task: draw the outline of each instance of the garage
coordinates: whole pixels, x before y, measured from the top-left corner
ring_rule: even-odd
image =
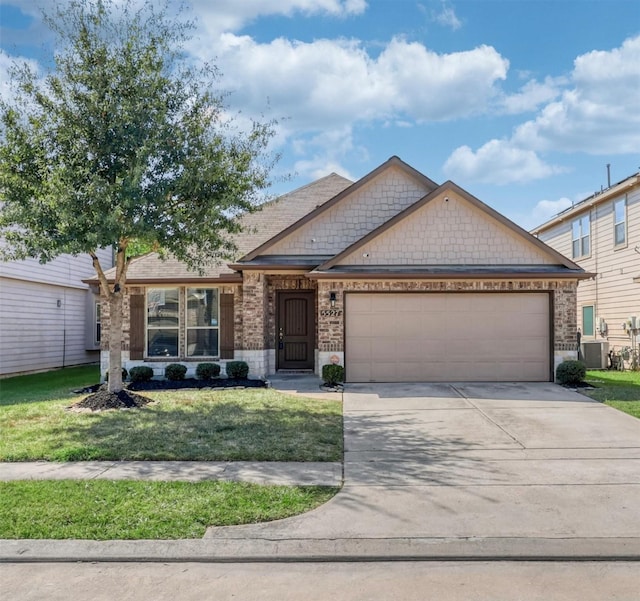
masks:
[[[352,293],[345,294],[345,356],[346,378],[347,382],[485,381],[547,381],[552,380],[550,366],[551,350],[550,297],[548,293],[463,293]]]

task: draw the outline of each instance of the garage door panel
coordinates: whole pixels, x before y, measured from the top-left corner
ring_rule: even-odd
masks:
[[[347,294],[345,326],[347,381],[548,381],[550,374],[549,296],[545,293],[367,293],[363,294]]]

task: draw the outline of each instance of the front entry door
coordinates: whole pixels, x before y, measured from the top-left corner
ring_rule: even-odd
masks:
[[[315,295],[313,291],[282,291],[277,294],[277,312],[278,320],[276,326],[277,369],[314,369],[314,363],[315,321],[314,317],[315,309]]]

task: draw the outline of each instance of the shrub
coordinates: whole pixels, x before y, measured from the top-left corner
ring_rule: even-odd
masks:
[[[229,378],[234,378],[243,379],[248,377],[249,367],[247,363],[243,361],[231,361],[226,364],[226,373]]]
[[[127,369],[123,367],[122,370],[122,379],[123,383],[127,379],[128,375]],[[108,382],[109,376],[109,372],[107,371],[105,375],[104,381],[107,382]]]
[[[574,360],[567,360],[559,364],[556,370],[556,379],[559,384],[576,385],[583,381],[586,375],[586,366],[582,361]]]
[[[151,380],[153,376],[153,371],[151,367],[145,366],[136,366],[131,369],[129,374],[131,382],[145,382]]]
[[[196,378],[203,380],[210,380],[219,376],[221,369],[219,364],[215,363],[199,363],[196,368]]]
[[[324,382],[327,386],[335,386],[339,383],[343,383],[345,376],[345,371],[343,366],[335,364],[327,364],[322,367],[322,378]]]
[[[173,381],[177,381],[184,380],[187,371],[187,367],[183,365],[174,363],[166,366],[165,371],[165,376],[167,380]]]

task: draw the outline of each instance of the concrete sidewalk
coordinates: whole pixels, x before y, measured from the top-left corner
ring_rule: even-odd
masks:
[[[89,480],[93,479],[126,480],[179,481],[197,482],[209,480],[240,481],[260,484],[342,486],[342,464],[337,462],[257,462],[239,461],[235,462],[179,461],[123,461],[119,462],[95,461],[59,463],[41,461],[35,462],[0,463],[0,481],[25,480],[59,480],[68,479]]]

